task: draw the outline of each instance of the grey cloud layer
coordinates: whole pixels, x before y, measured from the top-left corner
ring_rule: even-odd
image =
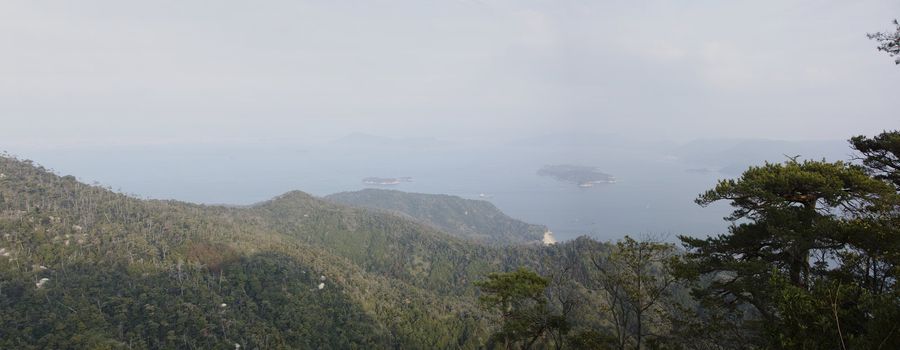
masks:
[[[143,2],[100,1],[64,2],[5,1],[0,6],[0,139],[19,147],[157,143],[240,142],[263,139],[330,138],[357,131],[399,136],[418,135],[457,137],[584,131],[685,139],[710,135],[779,138],[838,138],[897,127],[899,70],[875,50],[864,33],[887,29],[891,19],[900,16],[900,3],[893,1],[652,1],[648,2],[610,1],[395,1]]]

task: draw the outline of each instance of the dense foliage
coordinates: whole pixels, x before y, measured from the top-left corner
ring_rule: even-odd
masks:
[[[739,179],[721,181],[716,188],[701,195],[696,201],[702,205],[721,200],[728,200],[736,210],[728,219],[734,221],[729,233],[704,239],[681,237],[687,251],[687,262],[680,266],[683,277],[706,279],[696,287],[694,295],[705,303],[734,314],[732,328],[740,329],[758,347],[791,348],[884,348],[885,344],[900,344],[900,292],[896,287],[900,246],[898,187],[893,181],[897,176],[896,148],[892,141],[897,139],[898,132],[887,132],[872,139],[857,137],[850,141],[863,156],[863,167],[840,162],[795,161],[749,168]]]
[[[485,308],[496,310],[501,316],[502,323],[500,329],[491,338],[488,345],[492,347],[501,345],[506,348],[517,345],[525,349],[530,348],[543,336],[554,329],[567,327],[563,316],[551,314],[544,292],[549,285],[549,281],[545,278],[530,270],[521,268],[515,271],[506,273],[492,273],[484,280],[476,283],[483,293],[479,300]]]
[[[97,186],[84,185],[71,176],[60,176],[31,162],[0,156],[0,307],[0,348],[108,347],[115,348],[219,348],[238,344],[245,348],[352,347],[475,348],[487,342],[494,316],[478,308],[476,282],[491,272],[527,266],[540,270],[543,265],[554,266],[560,248],[531,245],[501,247],[482,245],[453,237],[431,227],[397,215],[341,206],[295,191],[247,208],[197,205],[173,201],[140,200]],[[600,247],[591,241],[581,241],[582,250]]]
[[[29,162],[0,157],[0,301],[4,311],[0,317],[0,348],[57,347],[72,338],[115,347],[219,347],[236,343],[246,347],[302,347],[313,344],[335,347],[367,347],[377,344],[474,347],[483,342],[485,321],[475,304],[472,288],[457,279],[457,265],[446,260],[471,261],[472,271],[502,269],[503,262],[493,259],[501,253],[455,240],[420,225],[392,216],[334,206],[299,193],[253,208],[210,207],[170,201],[138,200],[103,188],[81,184],[72,177],[60,177]],[[295,204],[296,216],[317,223],[306,227],[288,219],[285,223],[269,217],[276,208],[286,209]],[[469,260],[464,254],[483,257]],[[444,290],[433,286],[454,286]]]

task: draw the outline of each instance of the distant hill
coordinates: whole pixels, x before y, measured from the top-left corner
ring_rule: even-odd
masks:
[[[471,200],[449,195],[412,193],[393,190],[373,189],[366,189],[361,191],[337,193],[324,197],[328,200],[338,203],[360,207],[387,211],[404,215],[460,238],[482,243],[506,245],[539,242],[547,230],[545,226],[530,224],[509,217],[488,201]]]

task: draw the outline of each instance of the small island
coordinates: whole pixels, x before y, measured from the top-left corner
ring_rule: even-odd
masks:
[[[612,175],[601,172],[594,167],[574,165],[547,165],[538,170],[537,174],[541,176],[548,176],[560,181],[576,184],[578,186],[584,188],[592,187],[597,184],[608,184],[615,183],[616,179]]]
[[[390,186],[396,185],[402,182],[412,182],[412,177],[385,178],[379,177],[367,177],[362,180],[363,183],[367,185]]]

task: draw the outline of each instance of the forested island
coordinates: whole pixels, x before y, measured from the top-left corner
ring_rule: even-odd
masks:
[[[547,165],[538,170],[537,174],[541,176],[548,176],[560,181],[576,184],[580,187],[592,187],[597,184],[606,184],[615,183],[616,179],[611,175],[602,172],[594,167],[575,165],[567,165]]]

